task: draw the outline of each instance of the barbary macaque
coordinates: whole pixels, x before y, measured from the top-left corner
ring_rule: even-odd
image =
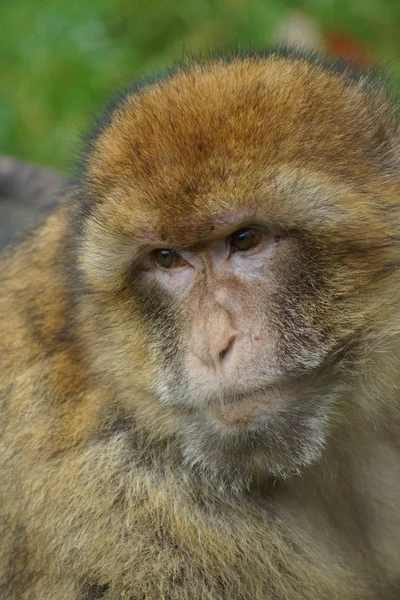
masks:
[[[76,178],[43,223],[18,244],[6,250],[0,268],[0,400],[1,404],[0,491],[0,597],[5,600],[390,600],[400,598],[400,470],[399,466],[400,314],[400,172],[396,110],[382,83],[370,74],[292,52],[275,52],[183,64],[158,81],[134,86],[109,107],[89,139]]]

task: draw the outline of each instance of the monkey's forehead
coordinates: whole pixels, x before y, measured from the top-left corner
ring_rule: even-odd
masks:
[[[300,170],[304,168],[354,181],[367,181],[391,167],[391,138],[395,125],[394,109],[380,88],[371,84],[361,73],[357,77],[302,57],[271,55],[262,57],[237,58],[229,62],[219,59],[203,64],[190,64],[165,79],[127,94],[116,104],[92,139],[85,162],[84,182],[87,196],[97,200],[111,194],[122,204],[141,197],[140,204],[153,209],[165,208],[179,215],[190,206],[193,212],[200,197],[203,211],[205,203],[221,202],[221,198],[248,197],[260,186],[267,171],[282,166]]]

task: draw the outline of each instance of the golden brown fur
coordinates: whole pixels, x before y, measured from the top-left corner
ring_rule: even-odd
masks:
[[[126,94],[105,118],[90,141],[79,181],[45,223],[18,247],[6,254],[0,268],[0,404],[1,408],[0,441],[0,597],[5,600],[177,600],[202,598],[212,600],[394,600],[400,593],[399,368],[399,171],[394,110],[383,92],[367,78],[299,57],[272,55],[189,65],[159,83]],[[280,353],[274,365],[298,377],[298,388],[310,405],[288,413],[288,421],[277,421],[278,431],[288,436],[286,445],[270,431],[267,451],[261,444],[263,429],[250,452],[246,435],[234,441],[221,425],[221,440],[213,422],[192,404],[178,378],[183,336],[180,318],[189,314],[186,304],[171,305],[155,287],[145,287],[135,268],[140,244],[159,243],[184,248],[206,243],[218,227],[248,209],[291,233],[277,277],[279,296],[266,299],[273,341]],[[243,311],[264,319],[257,289],[243,300]],[[226,417],[228,424],[248,418],[241,404]],[[209,299],[202,297],[195,312],[199,319]]]

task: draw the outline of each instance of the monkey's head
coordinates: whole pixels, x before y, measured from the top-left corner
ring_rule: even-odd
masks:
[[[78,204],[77,257],[82,288],[81,317],[88,335],[97,337],[89,352],[92,370],[124,397],[134,413],[144,395],[149,399],[141,414],[147,428],[165,429],[179,441],[184,460],[221,481],[242,488],[257,474],[287,476],[318,459],[331,423],[340,417],[340,399],[351,390],[352,380],[365,366],[369,338],[382,335],[394,302],[386,292],[399,264],[393,213],[399,173],[394,148],[395,124],[393,111],[384,94],[365,78],[301,58],[273,55],[189,65],[159,81],[129,91],[110,108],[90,142],[84,162]]]

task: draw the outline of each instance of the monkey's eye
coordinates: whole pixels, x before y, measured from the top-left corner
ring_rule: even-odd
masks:
[[[257,246],[261,242],[264,237],[262,231],[252,228],[245,228],[237,231],[232,234],[230,240],[231,249],[233,252],[242,251],[247,251]]]
[[[157,266],[167,269],[182,267],[186,262],[179,253],[174,250],[168,249],[158,249],[153,252],[153,259]]]

